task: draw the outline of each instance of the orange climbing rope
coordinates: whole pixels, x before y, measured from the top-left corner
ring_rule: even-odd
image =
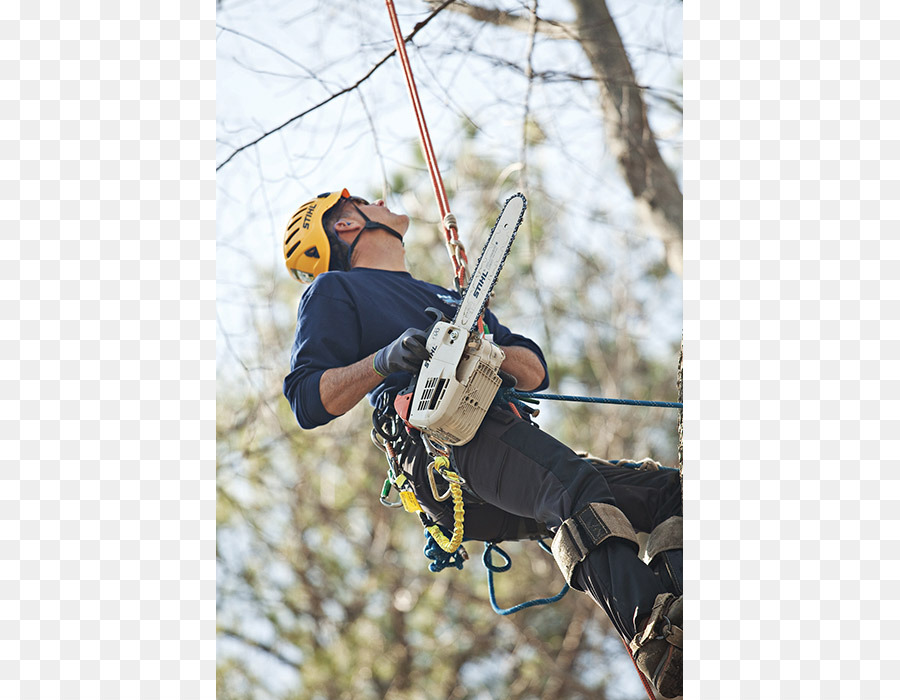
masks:
[[[437,201],[448,252],[454,268],[454,276],[460,290],[466,286],[468,276],[466,251],[458,236],[456,220],[450,211],[449,204],[419,98],[404,40],[399,24],[393,0],[385,0],[391,22],[398,54],[405,76],[420,135],[421,144]]]

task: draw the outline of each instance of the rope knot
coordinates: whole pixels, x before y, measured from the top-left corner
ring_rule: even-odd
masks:
[[[451,230],[458,233],[458,226],[456,218],[454,214],[449,212],[443,217],[442,224],[445,230]]]

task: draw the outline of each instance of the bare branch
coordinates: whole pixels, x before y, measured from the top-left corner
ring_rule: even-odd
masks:
[[[270,130],[265,132],[255,139],[239,147],[234,151],[220,164],[216,168],[216,172],[226,165],[239,153],[248,148],[257,144],[266,138],[339,97],[356,89],[371,76],[397,52],[395,48],[380,60],[363,76],[355,83],[333,94],[321,102],[296,115],[280,125]],[[404,38],[404,42],[408,42],[437,15],[455,0],[444,0],[428,17],[416,24],[413,30]]]
[[[248,638],[240,633],[229,629],[221,629],[217,630],[219,634],[230,638],[263,652],[282,663],[292,668],[298,672],[302,673],[302,665],[292,661],[270,646],[262,642]]]
[[[675,100],[683,98],[683,93],[669,88],[638,84],[634,81],[624,82],[605,79],[605,83],[611,85],[634,87],[669,104],[676,111],[682,113],[682,107]],[[600,80],[596,74],[584,75],[550,69],[548,70],[536,71],[532,69],[533,80],[549,84],[574,82],[579,83],[596,83]],[[475,56],[496,65],[516,72],[528,78],[528,71],[515,61],[497,55],[481,52],[471,48],[467,48],[462,52],[469,56]],[[452,49],[453,53],[458,50]]]
[[[233,29],[224,26],[217,23],[216,27],[222,30],[257,44],[275,53],[299,68],[305,72],[309,77],[314,78],[317,76],[312,71],[278,49],[249,35]]]
[[[502,10],[494,8],[487,8],[461,1],[453,4],[449,9],[454,12],[463,14],[473,19],[491,24],[510,28],[528,33],[532,32],[532,18],[518,15]],[[533,30],[551,39],[559,39],[578,40],[578,35],[574,25],[563,22],[543,19],[538,16]],[[428,4],[432,6],[437,5],[437,0],[429,0]]]
[[[527,192],[527,160],[529,140],[529,126],[531,118],[531,97],[533,89],[534,78],[533,57],[535,38],[538,20],[537,11],[538,0],[531,0],[530,13],[530,22],[525,73],[527,85],[524,101],[522,124],[522,137],[520,159],[522,167],[519,173],[519,187]]]

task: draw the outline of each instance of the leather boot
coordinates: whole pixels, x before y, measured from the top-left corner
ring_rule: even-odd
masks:
[[[682,695],[683,677],[683,621],[682,596],[676,597],[670,593],[658,595],[649,618],[637,626],[639,631],[631,641],[629,646],[637,666],[663,697],[674,698]]]

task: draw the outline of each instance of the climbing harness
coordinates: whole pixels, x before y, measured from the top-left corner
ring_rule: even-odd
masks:
[[[402,507],[408,512],[417,514],[425,529],[426,541],[423,553],[430,562],[428,570],[437,573],[447,568],[462,569],[469,556],[464,546],[464,506],[462,489],[466,482],[453,466],[452,448],[439,445],[422,433],[417,433],[431,460],[425,470],[434,499],[440,502],[452,499],[454,510],[454,527],[450,536],[424,512],[413,491],[412,482],[399,470],[398,455],[406,441],[416,439],[413,434],[418,432],[406,425],[395,407],[397,400],[385,391],[373,412],[372,440],[387,456],[388,470],[379,501],[387,507]],[[486,569],[490,604],[498,615],[509,615],[527,608],[557,602],[569,591],[572,568],[609,535],[635,541],[630,525],[616,508],[603,504],[593,504],[571,518],[577,525],[565,522],[557,532],[551,549],[540,537],[535,538],[542,549],[553,555],[566,577],[566,582],[557,595],[527,601],[508,608],[501,608],[496,599],[494,574],[507,571],[511,566],[511,557],[495,542],[486,542],[482,562]],[[648,459],[639,461],[621,460],[604,460],[582,452],[584,459],[605,464],[640,470],[670,469]],[[399,493],[399,501],[388,500],[392,487]],[[438,486],[437,475],[447,483],[443,494]],[[505,561],[495,565],[493,557],[495,553]],[[589,541],[582,540],[582,531],[591,536]]]
[[[464,512],[463,489],[466,480],[454,469],[452,447],[441,446],[427,436],[406,425],[395,406],[402,395],[393,399],[389,392],[384,392],[373,412],[373,427],[371,434],[374,443],[386,456],[388,464],[387,473],[380,496],[380,502],[388,508],[402,507],[408,512],[417,514],[425,529],[426,541],[423,554],[430,560],[429,570],[436,573],[450,567],[461,569],[469,557],[464,545]],[[454,515],[454,526],[450,536],[424,512],[415,495],[409,478],[400,470],[398,457],[409,440],[415,439],[414,432],[418,434],[431,460],[426,468],[427,478],[434,498],[440,502],[452,499]],[[486,542],[482,561],[487,571],[490,602],[493,610],[501,615],[508,615],[525,608],[557,602],[570,590],[567,583],[556,596],[528,601],[506,609],[499,607],[496,598],[493,575],[510,569],[511,559],[496,543]],[[494,565],[492,555],[495,551],[506,561],[505,565]],[[444,492],[438,487],[436,474],[448,484]],[[398,500],[392,502],[389,498],[392,487],[398,494]],[[539,539],[539,545],[549,553],[549,547]]]
[[[399,468],[398,453],[413,436],[393,406],[390,393],[384,392],[373,413],[373,427],[371,434],[373,442],[386,456],[388,464],[387,477],[383,485],[379,502],[388,507],[401,506],[408,512],[417,514],[426,530],[441,549],[452,555],[461,549],[464,532],[464,508],[462,488],[466,481],[453,469],[451,451],[438,446],[423,434],[419,433],[431,461],[427,468],[428,477],[435,499],[441,501],[451,498],[454,512],[454,529],[449,539],[438,525],[425,513],[415,496],[411,482]],[[435,479],[435,472],[445,480],[448,486],[444,494],[440,494]],[[399,501],[393,502],[388,499],[392,487],[397,490]],[[464,560],[468,556],[463,552]]]

